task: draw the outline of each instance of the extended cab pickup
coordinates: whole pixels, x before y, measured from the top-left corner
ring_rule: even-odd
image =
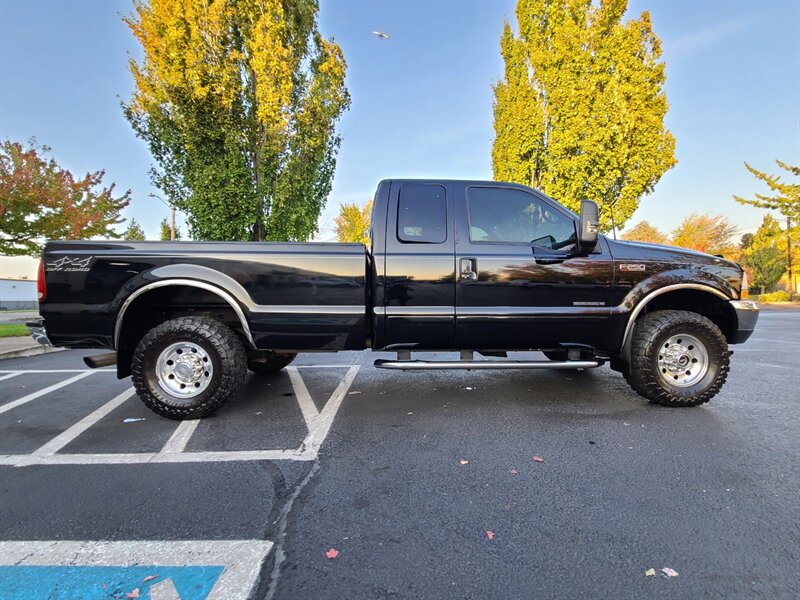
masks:
[[[68,348],[105,348],[113,352],[85,359],[89,366],[116,364],[119,378],[130,376],[142,401],[153,410],[169,418],[188,419],[208,415],[237,393],[247,371],[272,374],[287,365],[298,353],[370,349],[397,352],[397,360],[376,360],[377,367],[397,369],[480,368],[593,368],[609,361],[641,396],[669,406],[694,406],[708,401],[719,391],[729,371],[729,344],[743,343],[751,335],[759,314],[755,304],[746,300],[746,281],[741,267],[727,260],[679,248],[611,240],[598,234],[598,205],[584,200],[580,217],[534,189],[511,183],[439,180],[388,180],[380,182],[374,198],[370,248],[360,244],[288,243],[55,241],[46,246],[39,277],[42,340]],[[441,361],[412,360],[412,351],[460,351],[460,359]],[[508,360],[507,351],[542,350],[547,360]]]

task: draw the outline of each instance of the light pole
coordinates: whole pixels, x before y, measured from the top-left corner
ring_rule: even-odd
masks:
[[[158,199],[163,203],[168,206],[171,210],[170,240],[173,241],[175,240],[175,232],[176,228],[175,223],[176,208],[172,205],[156,194],[150,192],[147,196]]]

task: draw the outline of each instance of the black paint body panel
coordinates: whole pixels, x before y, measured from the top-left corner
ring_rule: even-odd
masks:
[[[118,314],[137,293],[153,283],[181,281],[197,282],[221,293],[238,309],[257,349],[302,351],[380,349],[456,350],[507,350],[550,349],[572,345],[587,346],[607,355],[619,352],[631,314],[649,293],[674,284],[695,284],[733,301],[741,296],[741,267],[723,259],[673,247],[615,241],[602,237],[592,253],[567,254],[526,243],[471,242],[466,196],[471,186],[505,188],[528,193],[578,225],[578,217],[537,191],[517,184],[442,180],[387,180],[380,183],[375,195],[369,249],[360,244],[191,242],[49,242],[45,250],[47,296],[40,309],[50,338],[56,346],[114,348]],[[424,189],[437,203],[443,200],[446,222],[431,239],[434,243],[409,242],[409,232],[398,233],[398,216],[404,191]],[[179,291],[179,303],[191,304],[197,293],[190,287]],[[474,279],[461,274],[465,259],[474,271]]]

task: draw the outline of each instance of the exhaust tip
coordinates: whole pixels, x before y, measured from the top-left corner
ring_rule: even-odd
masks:
[[[116,352],[112,352],[94,356],[88,356],[83,358],[84,363],[91,369],[115,365],[117,361],[117,356]]]

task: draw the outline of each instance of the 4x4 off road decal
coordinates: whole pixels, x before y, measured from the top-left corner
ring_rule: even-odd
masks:
[[[90,270],[89,265],[93,258],[93,256],[83,257],[73,257],[65,256],[63,257],[46,263],[46,270],[52,272],[84,272]]]
[[[646,269],[646,265],[641,263],[622,263],[618,266],[620,271],[635,272],[644,272]]]

